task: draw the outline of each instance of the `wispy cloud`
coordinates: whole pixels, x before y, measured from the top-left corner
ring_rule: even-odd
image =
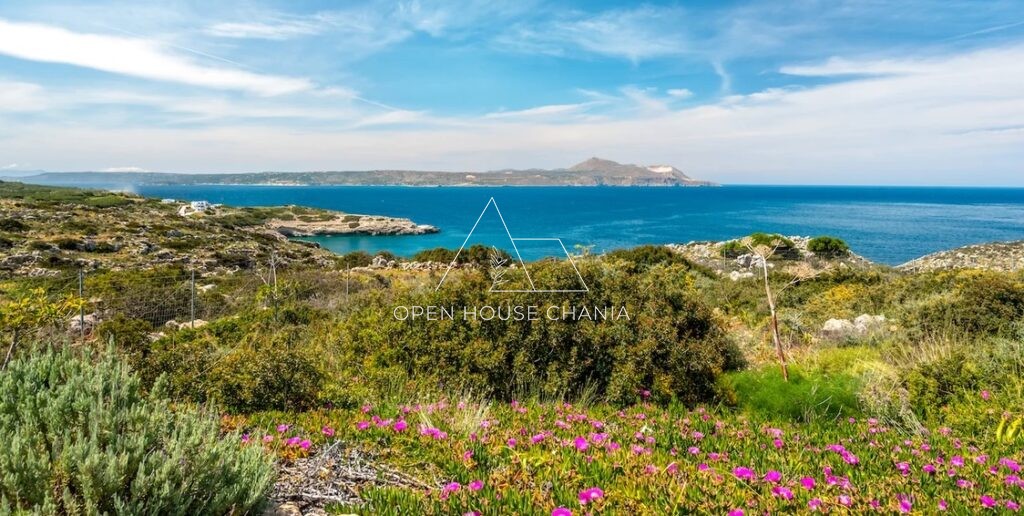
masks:
[[[215,64],[205,64],[171,51],[154,41],[138,38],[74,32],[58,27],[41,24],[11,22],[0,18],[0,54],[27,60],[71,65],[140,78],[219,89],[244,91],[261,95],[270,96],[309,90],[315,87],[308,79],[262,74]]]
[[[150,171],[142,167],[132,166],[122,166],[118,167],[110,167],[102,169],[101,172],[115,173],[136,172],[148,172]]]
[[[286,20],[282,19],[265,22],[228,22],[216,23],[206,28],[205,32],[210,35],[225,38],[283,40],[295,37],[317,34],[323,31],[325,27],[323,24],[308,20]]]

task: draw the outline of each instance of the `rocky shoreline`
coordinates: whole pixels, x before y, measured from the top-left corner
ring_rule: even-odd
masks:
[[[950,250],[933,253],[897,266],[898,270],[909,272],[921,272],[939,270],[966,269],[982,269],[1009,272],[1014,272],[1024,270],[1024,240],[1007,242],[995,242],[966,246]]]
[[[752,254],[743,253],[735,257],[726,257],[722,255],[723,247],[740,239],[721,241],[692,241],[685,244],[666,244],[668,248],[684,256],[697,264],[707,267],[719,274],[736,280],[753,276],[758,263]],[[873,266],[873,262],[851,251],[843,255],[827,259],[816,256],[807,247],[812,237],[802,236],[786,236],[793,244],[792,252],[782,260],[769,260],[769,268],[790,266],[797,264],[807,264],[814,270],[821,270],[831,267],[863,269]]]
[[[273,219],[266,222],[266,227],[288,237],[304,237],[328,235],[369,235],[373,236],[392,235],[418,235],[435,233],[440,232],[438,228],[432,225],[418,224],[407,218],[396,218],[381,216],[346,214],[339,213],[329,220],[289,220]]]

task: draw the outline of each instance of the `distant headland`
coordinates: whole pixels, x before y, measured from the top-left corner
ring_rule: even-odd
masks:
[[[270,171],[251,173],[205,173],[197,174],[150,172],[43,172],[33,175],[23,175],[17,179],[28,183],[63,186],[89,186],[115,183],[137,185],[189,185],[206,184],[229,185],[269,185],[292,186],[296,185],[403,186],[718,186],[713,182],[692,178],[671,165],[655,165],[645,166],[619,163],[594,157],[567,168],[553,169],[503,170],[475,172],[392,170],[280,172]]]

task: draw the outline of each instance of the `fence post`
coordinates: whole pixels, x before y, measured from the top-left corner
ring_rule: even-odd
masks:
[[[195,276],[195,271],[193,267],[190,276],[190,327],[194,330],[195,316],[195,303],[196,299]]]
[[[80,336],[83,344],[85,340],[85,323],[84,319],[85,313],[84,286],[84,269],[80,268],[78,276],[78,294],[80,303],[79,323],[80,321]]]

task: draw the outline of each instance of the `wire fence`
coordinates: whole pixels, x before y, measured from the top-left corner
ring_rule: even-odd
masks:
[[[306,269],[294,270],[279,270],[272,259],[268,265],[226,274],[205,274],[200,271],[187,269],[137,270],[102,270],[70,272],[52,276],[10,279],[1,282],[0,301],[18,310],[17,297],[28,292],[37,297],[45,297],[45,304],[56,304],[62,301],[75,308],[72,313],[62,313],[57,321],[48,321],[50,326],[59,327],[73,337],[84,340],[90,337],[101,323],[118,317],[146,321],[156,330],[192,328],[256,304],[273,309],[280,303],[292,300],[300,300],[329,309],[348,302],[351,295],[363,290],[383,287],[386,283],[367,271]],[[0,327],[0,331],[7,332],[10,327]]]

